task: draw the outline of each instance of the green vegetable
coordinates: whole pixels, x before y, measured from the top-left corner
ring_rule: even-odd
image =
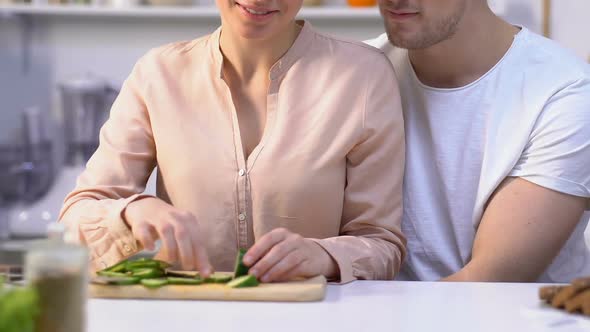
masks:
[[[130,285],[140,283],[145,286],[151,288],[161,287],[167,284],[184,285],[199,285],[203,283],[226,283],[233,279],[247,274],[249,269],[242,263],[242,259],[247,250],[240,248],[236,261],[234,275],[219,273],[215,273],[204,280],[195,272],[173,271],[165,271],[171,265],[159,260],[143,258],[135,260],[125,260],[103,270],[96,272],[100,277],[94,279],[95,282],[112,285]]]
[[[118,263],[112,266],[102,270],[98,272],[98,274],[106,272],[116,272],[118,273],[131,272],[138,269],[153,268],[161,269],[163,270],[171,266],[171,265],[165,262],[159,260],[144,258],[134,260],[125,260]]]
[[[131,273],[127,272],[115,272],[102,270],[97,272],[97,275],[101,276],[110,277],[127,277],[131,275]]]
[[[0,283],[0,332],[35,332],[36,319],[39,314],[39,301],[37,292],[34,288],[22,287],[7,290],[1,285],[4,283],[3,279]]]
[[[104,270],[102,271],[115,272],[123,272],[127,269],[126,268],[127,261],[126,260],[119,263]]]
[[[138,284],[141,280],[141,278],[130,276],[126,276],[128,277],[110,277],[106,278],[106,282],[111,285],[117,285],[121,286],[126,285],[133,285]]]
[[[256,277],[252,275],[246,275],[234,279],[227,284],[227,286],[233,288],[237,288],[254,287],[259,285],[259,283]]]
[[[240,248],[237,255],[235,264],[234,273],[234,278],[237,278],[248,274],[249,269],[243,262],[243,257],[247,251],[248,250],[244,249]]]
[[[199,274],[194,272],[174,271],[166,271],[166,276],[171,277],[189,278],[193,279],[196,278],[200,278]]]
[[[162,277],[166,274],[165,273],[164,271],[158,268],[145,268],[141,269],[138,269],[133,271],[132,275],[133,277],[137,277],[141,279],[149,279]]]
[[[188,278],[172,277],[168,277],[167,279],[169,284],[180,285],[199,285],[204,283],[204,280],[199,278]]]
[[[168,284],[170,282],[166,279],[162,278],[157,278],[159,279],[143,279],[141,280],[141,284],[148,288],[153,288],[153,289],[162,287],[163,286]]]
[[[126,264],[125,269],[128,271],[137,270],[135,269],[152,268],[165,269],[171,266],[168,263],[157,260],[139,259],[141,260],[132,261],[128,261]]]
[[[232,276],[231,275],[218,273],[213,273],[211,276],[205,279],[205,282],[210,283],[226,283],[232,280]]]

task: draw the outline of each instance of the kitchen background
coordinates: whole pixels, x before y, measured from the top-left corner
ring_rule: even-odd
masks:
[[[47,5],[48,0],[32,0],[34,4],[24,3],[20,0],[0,0],[0,238],[9,234],[14,238],[32,238],[44,233],[46,223],[55,219],[64,196],[74,186],[75,178],[85,162],[84,149],[91,149],[95,131],[106,115],[112,95],[118,89],[138,58],[153,47],[176,40],[190,39],[212,32],[220,23],[212,0],[162,0],[149,0],[150,6],[137,4],[140,0],[99,0],[91,5],[80,5],[86,0],[72,0],[74,4]],[[523,25],[538,33],[550,33],[550,37],[576,52],[581,58],[590,59],[590,0],[489,0],[497,13],[511,22]],[[331,34],[359,40],[375,37],[384,32],[377,8],[353,8],[344,0],[307,0],[308,3],[322,2],[319,6],[306,6],[300,16],[310,21],[316,28]],[[24,142],[33,142],[29,149],[22,148]],[[153,191],[153,180],[148,187],[148,191]],[[84,100],[76,99],[84,92]]]

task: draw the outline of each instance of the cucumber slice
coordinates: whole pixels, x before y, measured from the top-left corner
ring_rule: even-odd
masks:
[[[232,276],[228,274],[216,273],[214,273],[204,280],[206,281],[204,282],[211,283],[226,283],[232,280]]]
[[[183,271],[172,271],[168,270],[167,272],[166,270],[166,276],[169,277],[189,278],[193,279],[198,278],[200,278],[198,272]]]
[[[228,283],[227,282],[227,286],[233,288],[237,288],[254,287],[259,285],[259,283],[256,277],[252,275],[246,275],[234,279]]]
[[[166,273],[164,271],[158,268],[145,268],[141,269],[138,269],[134,270],[132,275],[133,277],[137,277],[143,279],[150,279],[163,277]]]
[[[247,251],[246,249],[240,248],[237,255],[235,264],[234,273],[234,278],[237,278],[248,274],[249,268],[245,265],[243,263],[243,257]]]
[[[131,275],[130,273],[122,272],[117,272],[101,270],[103,271],[97,271],[97,275],[101,276],[110,277],[127,277]]]
[[[169,265],[168,263],[155,260],[137,260],[135,261],[129,261],[125,264],[125,268],[127,271],[131,271],[139,269],[164,269],[170,266]]]
[[[169,284],[180,285],[199,285],[204,283],[204,279],[194,278],[188,278],[172,277],[168,277],[167,280]]]
[[[140,281],[142,285],[148,288],[153,288],[151,289],[159,288],[168,284],[169,283],[167,279],[163,278],[159,278],[155,279],[143,279]]]
[[[166,269],[172,266],[172,265],[166,262],[158,260],[153,260],[159,263],[159,267],[162,269]]]
[[[102,271],[117,272],[125,272],[126,270],[126,268],[127,260],[124,260]]]
[[[96,277],[92,279],[93,284],[94,283],[108,285],[120,285],[118,286],[127,285],[132,285],[137,284],[140,282],[140,278],[127,276],[122,277],[104,276],[99,276],[101,277]]]
[[[117,280],[113,280],[112,283],[112,284],[119,285],[131,285],[138,284],[140,281],[140,279],[136,277],[127,277],[123,278],[118,278]]]

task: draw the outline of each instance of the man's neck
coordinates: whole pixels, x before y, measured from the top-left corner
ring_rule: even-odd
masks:
[[[226,74],[231,71],[232,79],[247,83],[262,75],[268,77],[268,73],[273,65],[288,51],[296,39],[301,29],[297,23],[293,22],[287,29],[276,34],[269,39],[261,40],[246,39],[233,33],[230,29],[222,30],[220,41],[220,48],[226,60],[224,63],[224,71]]]
[[[470,8],[471,13],[466,13],[455,34],[451,38],[425,49],[409,50],[410,60],[418,77],[423,84],[439,88],[453,88],[465,86],[479,79],[501,60],[512,44],[518,29],[497,17],[486,5],[485,8]]]

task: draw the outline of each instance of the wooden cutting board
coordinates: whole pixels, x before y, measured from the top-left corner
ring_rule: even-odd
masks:
[[[108,285],[90,284],[89,289],[89,295],[93,298],[126,299],[182,300],[208,300],[231,301],[262,301],[285,302],[302,302],[321,301],[325,297],[326,279],[322,275],[306,280],[277,283],[261,284],[257,287],[233,289],[223,284],[181,285],[167,285],[157,289],[149,289],[141,285],[117,286]]]

